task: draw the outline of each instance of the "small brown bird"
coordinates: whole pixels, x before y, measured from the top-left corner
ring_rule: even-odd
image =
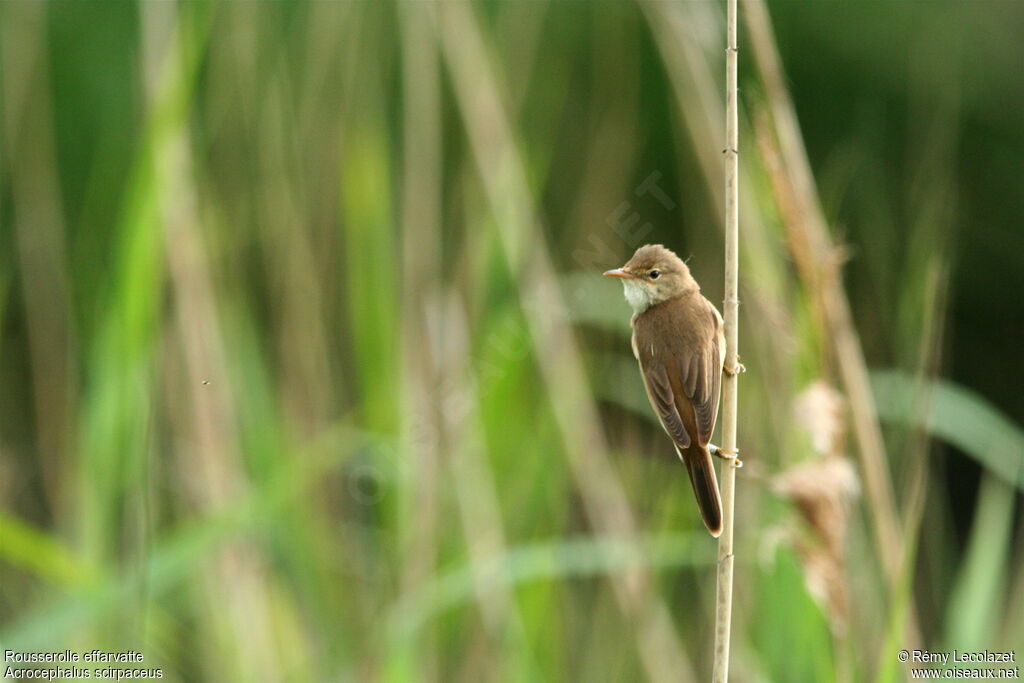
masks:
[[[722,317],[712,303],[704,297],[685,263],[673,252],[661,245],[646,245],[639,248],[625,266],[603,273],[623,279],[626,300],[635,311],[631,319],[633,352],[639,363],[649,400],[687,469],[704,523],[713,537],[722,532],[722,512],[720,495],[709,444],[717,419],[723,363],[726,349]]]

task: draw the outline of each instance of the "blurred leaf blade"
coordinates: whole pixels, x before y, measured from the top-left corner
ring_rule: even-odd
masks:
[[[700,545],[694,542],[701,537],[694,533],[651,535],[641,540],[638,554],[633,552],[635,545],[613,538],[593,537],[536,543],[510,548],[500,556],[492,558],[484,568],[460,567],[444,572],[431,584],[415,595],[404,597],[392,613],[392,628],[396,637],[407,638],[432,616],[470,599],[473,589],[472,572],[484,572],[495,585],[510,585],[546,579],[563,580],[611,572],[620,572],[636,566],[646,566],[656,569],[684,566],[708,565],[715,562],[710,550],[693,552]]]
[[[96,572],[88,567],[83,558],[76,556],[74,552],[55,538],[7,512],[0,510],[0,558],[12,565],[34,573],[44,579],[64,588],[77,588],[87,585],[96,579]]]
[[[1013,544],[1013,531],[1015,499],[1013,487],[993,473],[984,476],[979,490],[977,508],[966,555],[947,607],[945,643],[947,648],[968,651],[989,648],[996,640],[998,624],[992,617],[999,612],[998,605],[1007,593],[1005,583],[1009,565],[1009,552]]]
[[[880,417],[884,420],[896,422],[912,427],[923,427],[934,437],[948,442],[974,458],[984,467],[1008,483],[1024,491],[1024,430],[975,392],[945,379],[926,380],[927,386],[923,386],[909,374],[894,370],[872,372],[872,382]],[[925,402],[919,411],[914,396],[923,396]]]

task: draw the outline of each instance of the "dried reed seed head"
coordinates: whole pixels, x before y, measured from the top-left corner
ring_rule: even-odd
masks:
[[[791,500],[806,524],[804,531],[794,528],[790,536],[795,550],[800,560],[808,590],[827,615],[833,632],[839,637],[846,633],[848,618],[848,593],[845,575],[846,554],[845,549],[846,535],[850,511],[860,489],[858,478],[849,460],[844,457],[833,455],[794,468],[776,477],[773,482],[773,488],[778,494]]]
[[[776,493],[792,501],[808,524],[829,547],[840,547],[845,538],[845,531],[851,505],[860,493],[859,479],[849,460],[839,456],[830,456],[823,459],[795,467],[775,477],[772,486]]]
[[[829,620],[830,627],[836,636],[846,635],[849,615],[849,606],[848,589],[842,559],[829,552],[823,552],[820,547],[804,542],[797,542],[796,547],[803,569],[805,582],[808,592],[819,605]]]
[[[841,454],[845,449],[845,439],[846,435],[845,422],[846,403],[842,395],[822,379],[813,382],[796,397],[793,407],[795,420],[808,432],[813,447],[820,455]]]

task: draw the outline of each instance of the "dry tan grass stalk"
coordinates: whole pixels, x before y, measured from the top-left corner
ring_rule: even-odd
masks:
[[[209,254],[202,237],[198,193],[189,170],[193,167],[188,127],[183,119],[163,128],[153,121],[154,183],[170,293],[174,302],[174,329],[182,370],[176,381],[185,401],[170,401],[172,423],[180,426],[175,454],[189,500],[203,515],[235,505],[250,487],[242,459],[234,390],[227,370],[227,347],[217,303]],[[231,539],[205,559],[197,571],[202,596],[218,604],[216,616],[202,636],[207,655],[230,642],[236,649],[210,657],[221,679],[236,665],[242,679],[278,678],[287,667],[275,642],[270,588],[266,568],[266,558],[260,547],[244,536]],[[144,6],[141,18],[144,36],[142,55],[148,99],[156,104],[180,87],[186,76],[180,56],[184,43],[182,24],[173,7],[156,3]],[[243,656],[242,646],[253,649]]]
[[[441,410],[441,439],[446,469],[457,506],[467,549],[471,563],[473,586],[484,624],[491,638],[483,645],[491,655],[494,647],[510,648],[522,656],[527,637],[513,592],[509,586],[495,581],[488,571],[493,559],[506,556],[508,547],[499,499],[499,487],[486,460],[479,411],[479,391],[466,360],[471,353],[469,327],[456,292],[452,291],[441,301],[426,302],[426,313],[441,324],[431,326],[425,339],[439,360],[440,374],[447,379],[441,386],[452,389],[446,396],[443,390],[436,398],[449,408]],[[490,673],[500,679],[501,670]],[[494,656],[488,656],[483,661],[494,661]]]
[[[571,331],[562,296],[528,188],[524,165],[518,151],[495,72],[470,4],[462,3],[437,4],[440,25],[438,36],[469,137],[471,150],[478,167],[485,193],[494,214],[507,263],[520,285],[524,312],[534,347],[544,351],[536,355],[568,457],[588,519],[597,532],[636,542],[636,525],[625,494],[611,463],[579,350]],[[619,608],[636,624],[636,643],[644,669],[652,680],[692,680],[692,668],[681,646],[666,605],[654,594],[650,573],[640,567],[632,572],[610,577]]]
[[[73,451],[75,422],[71,407],[76,404],[76,374],[69,361],[75,338],[61,191],[57,168],[46,35],[46,5],[42,3],[13,3],[5,6],[0,55],[5,73],[0,82],[0,112],[5,120],[3,140],[5,161],[11,184],[10,209],[25,318],[28,334],[35,427],[43,488],[50,510],[56,511],[58,519],[64,519],[70,497],[67,492],[69,453]]]
[[[402,358],[405,380],[403,415],[408,416],[402,430],[412,456],[406,464],[410,470],[405,477],[411,488],[401,519],[406,520],[400,538],[406,560],[401,579],[403,593],[412,594],[436,571],[441,519],[441,499],[438,480],[443,460],[438,438],[423,438],[422,430],[439,435],[444,421],[433,393],[439,383],[440,371],[428,343],[427,304],[438,295],[435,283],[441,282],[440,247],[442,153],[440,77],[436,46],[429,24],[429,9],[421,3],[401,4],[403,90],[408,101],[403,108],[402,254],[403,258],[402,331]],[[429,634],[416,656],[424,680],[439,680],[436,639]]]
[[[725,292],[723,312],[727,345],[725,363],[726,368],[734,369],[738,367],[738,326],[739,194],[738,190],[739,172],[737,61],[737,0],[727,0],[726,36],[726,117],[725,182]],[[722,467],[721,490],[723,513],[723,531],[719,541],[713,681],[725,683],[728,679],[732,607],[734,516],[736,470],[735,459]],[[722,384],[722,446],[725,452],[735,455],[737,446],[738,375],[734,372],[725,372]]]
[[[867,494],[879,558],[892,595],[904,571],[902,532],[888,467],[885,447],[868,378],[868,372],[839,272],[842,259],[841,252],[833,243],[821,208],[795,111],[786,86],[773,32],[763,0],[743,0],[756,64],[763,84],[771,116],[771,131],[758,134],[773,188],[787,228],[792,254],[801,278],[808,289],[820,293],[814,300],[825,333],[824,337],[830,344],[849,403],[865,489]],[[912,603],[908,609],[908,645],[919,642],[915,613]]]

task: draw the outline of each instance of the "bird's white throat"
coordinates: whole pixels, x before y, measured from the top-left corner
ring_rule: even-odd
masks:
[[[623,284],[625,297],[635,314],[642,313],[654,303],[648,290],[645,286],[635,279],[623,279]]]

